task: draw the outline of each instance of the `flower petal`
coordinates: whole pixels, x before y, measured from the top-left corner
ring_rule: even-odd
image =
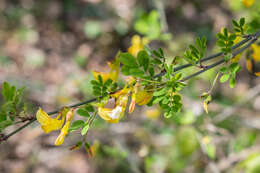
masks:
[[[48,133],[55,130],[59,130],[62,126],[64,122],[64,116],[61,120],[55,119],[57,118],[52,118],[45,112],[40,108],[39,109],[36,114],[37,121],[40,123],[42,128],[45,133]]]

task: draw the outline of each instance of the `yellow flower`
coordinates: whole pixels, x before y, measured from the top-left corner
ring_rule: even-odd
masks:
[[[117,98],[115,106],[112,110],[112,108],[105,108],[102,106],[98,108],[98,113],[102,119],[103,119],[109,123],[118,123],[120,119],[124,116],[124,114],[128,100],[128,94],[124,94],[126,95],[121,95]]]
[[[119,70],[120,66],[120,62],[117,59],[117,57],[113,63],[109,62],[107,62],[108,65],[110,69],[110,72],[109,73],[101,72],[93,71],[93,75],[96,80],[98,80],[98,79],[99,74],[102,78],[103,82],[105,82],[109,79],[112,79],[115,83],[118,79]]]
[[[144,105],[148,104],[151,100],[153,95],[153,92],[148,92],[144,90],[140,90],[142,91],[138,91],[136,95],[136,103],[141,106]]]
[[[260,61],[260,46],[256,44],[252,44],[253,52],[252,56],[255,61]]]
[[[56,144],[57,146],[62,144],[65,138],[68,133],[69,128],[74,116],[74,109],[70,109],[66,115],[66,122],[62,129],[61,128],[61,132],[57,138],[55,142],[55,146]]]
[[[249,72],[250,72],[259,77],[260,77],[260,71],[258,65],[259,67],[260,61],[260,46],[256,44],[253,44],[252,46],[253,52],[251,56],[251,57],[248,58],[246,62],[246,66]]]
[[[204,101],[203,104],[204,109],[207,114],[208,114],[208,102],[206,101]]]
[[[118,123],[119,121],[124,115],[125,110],[127,105],[130,88],[129,90],[128,85],[127,83],[124,88],[111,95],[112,98],[116,99],[116,101],[115,105],[113,109],[111,108],[105,108],[103,103],[98,108],[98,113],[100,117],[109,123]]]
[[[133,36],[131,41],[132,45],[129,47],[128,52],[134,56],[137,56],[138,52],[144,49],[144,46],[148,44],[149,42],[148,38],[144,37],[144,38],[139,37],[141,36],[135,35]]]
[[[131,102],[129,108],[129,113],[132,113],[134,110],[136,104],[141,105],[139,106],[145,105],[152,99],[153,93],[154,92],[148,92],[143,89],[141,89],[141,88],[138,82],[137,82],[133,88],[132,86],[132,91]]]
[[[55,130],[59,130],[62,126],[64,122],[65,117],[63,116],[61,120],[58,119],[61,117],[61,112],[56,118],[52,118],[45,112],[40,108],[39,108],[36,114],[37,121],[41,124],[41,127],[45,133],[48,133]]]
[[[98,150],[100,144],[99,141],[94,141],[94,142],[91,146],[89,143],[85,143],[85,147],[84,145],[86,151],[87,151],[89,157],[94,157],[96,154]]]
[[[242,0],[243,4],[245,7],[249,7],[252,6],[255,1],[256,0]]]

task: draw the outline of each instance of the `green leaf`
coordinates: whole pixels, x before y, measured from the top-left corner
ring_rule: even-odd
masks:
[[[241,18],[239,22],[241,27],[245,24],[245,18]]]
[[[137,59],[140,66],[143,66],[145,71],[147,71],[149,64],[149,56],[147,52],[148,51],[142,50],[141,52],[140,50],[137,56]]]
[[[4,82],[2,88],[2,94],[4,97],[5,101],[12,101],[16,91],[16,87],[14,86],[10,86],[8,82]]]
[[[236,73],[240,71],[241,70],[241,66],[237,63],[233,63],[229,66],[230,68],[232,73]]]
[[[228,72],[228,68],[227,67],[223,67],[219,70],[223,73],[224,73]]]
[[[78,129],[84,126],[84,121],[80,120],[77,120],[73,122],[71,126],[69,131],[77,130]]]
[[[230,80],[229,84],[231,88],[234,88],[236,83],[236,81],[234,77],[231,77]]]
[[[235,35],[237,34],[232,34],[229,36],[229,40],[235,40],[237,36]]]
[[[153,60],[152,58],[152,63],[157,64],[162,64],[162,61],[156,58],[154,58]]]
[[[228,61],[232,59],[233,55],[230,53],[229,53],[225,55],[224,56],[225,61]],[[228,51],[227,49],[226,51]]]
[[[161,89],[153,93],[153,96],[160,96],[166,94],[168,90],[168,88],[165,88]]]
[[[164,96],[160,96],[162,97],[158,97],[153,100],[153,104],[157,104],[158,103],[164,99]]]
[[[83,137],[86,133],[87,134],[88,131],[90,126],[88,125],[90,124],[86,124],[83,128],[81,132],[81,134]]]
[[[165,118],[169,118],[173,116],[175,114],[171,111],[169,112],[165,112],[164,115]]]
[[[138,65],[136,61],[135,57],[134,57],[129,53],[120,53],[119,57],[119,61],[124,65],[131,67],[138,67]]]
[[[100,86],[100,83],[99,82],[95,80],[91,80],[91,84],[94,85]]]
[[[94,112],[95,111],[94,107],[90,105],[86,105],[84,108],[89,112]]]
[[[233,20],[232,19],[232,23],[235,27],[239,27],[239,25],[237,21]]]
[[[150,69],[149,67],[149,72],[150,76],[154,76],[155,72],[154,73],[154,68],[152,66]]]
[[[121,70],[122,74],[126,75],[126,76],[130,75],[130,71],[131,67],[127,66],[122,66]]]
[[[0,132],[6,128],[7,127],[13,124],[13,121],[9,120],[4,120],[6,121],[1,121],[0,124]]]
[[[220,82],[223,83],[225,82],[229,79],[230,75],[228,74],[223,74],[220,79]]]
[[[88,112],[88,111],[83,108],[79,108],[77,111],[77,115],[78,114],[81,116],[85,117],[89,117],[90,116]]]
[[[134,76],[138,77],[142,77],[144,74],[144,72],[138,68],[131,68],[130,70],[129,68],[129,73]]]
[[[224,33],[224,37],[227,38],[228,38],[228,32],[227,28],[224,28],[223,33]]]
[[[222,33],[218,33],[217,36],[218,39],[221,40],[225,40],[225,38],[223,34]]]

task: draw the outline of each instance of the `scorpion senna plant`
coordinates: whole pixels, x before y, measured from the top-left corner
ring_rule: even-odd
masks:
[[[108,123],[118,123],[124,116],[127,111],[130,115],[137,105],[141,106],[145,105],[149,106],[158,104],[163,113],[164,117],[167,118],[174,116],[181,111],[182,105],[182,98],[180,91],[187,85],[185,81],[221,64],[223,65],[218,71],[210,89],[202,94],[200,97],[203,101],[203,106],[206,113],[210,112],[208,106],[212,100],[211,93],[214,86],[218,80],[222,83],[229,81],[229,85],[232,89],[235,86],[237,73],[242,69],[238,62],[242,59],[243,55],[246,59],[246,67],[250,73],[256,76],[260,76],[259,63],[260,65],[260,47],[257,40],[260,35],[260,28],[254,28],[256,32],[249,32],[251,26],[246,24],[245,19],[241,17],[240,21],[232,20],[233,30],[229,32],[227,28],[223,28],[217,35],[217,45],[221,52],[205,58],[207,47],[207,42],[206,37],[198,37],[194,44],[188,46],[182,57],[175,57],[171,63],[168,63],[165,55],[162,49],[154,50],[150,50],[149,43],[153,40],[135,35],[132,37],[131,44],[126,52],[119,52],[116,56],[113,62],[108,62],[109,72],[105,72],[93,71],[94,80],[91,81],[93,94],[97,98],[90,101],[83,102],[69,107],[65,107],[59,111],[50,112],[49,114],[58,114],[55,118],[51,117],[40,107],[36,114],[36,119],[41,125],[42,130],[46,133],[61,130],[55,142],[55,146],[63,144],[65,138],[69,133],[77,130],[81,130],[81,135],[86,137],[97,115]],[[88,144],[85,140],[77,143],[72,149],[78,149],[84,141],[84,146],[88,152],[95,153],[95,147]],[[192,66],[200,70],[183,78],[184,73],[180,70]],[[244,6],[249,7],[253,5],[254,0],[242,0]],[[210,64],[204,64],[204,62],[219,57],[223,57],[217,62]],[[119,87],[119,75],[122,75],[126,83]],[[27,126],[23,126],[5,137],[6,139],[22,129]],[[75,115],[79,115],[87,119],[81,120],[73,120]],[[185,61],[189,63],[183,65]],[[241,53],[246,50],[245,54]],[[9,86],[6,85],[7,90]]]

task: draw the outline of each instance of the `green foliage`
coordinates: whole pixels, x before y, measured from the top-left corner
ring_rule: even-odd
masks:
[[[69,132],[70,132],[81,129],[81,134],[82,136],[87,134],[88,131],[96,115],[96,113],[93,106],[92,106],[88,104],[82,106],[78,109],[77,110],[77,114],[81,116],[86,118],[87,117],[89,118],[85,121],[81,120],[77,120],[73,122],[69,130]]]
[[[155,72],[154,71],[156,68],[157,67],[162,64],[165,58],[161,49],[159,49],[157,53],[157,51],[149,52],[149,50],[142,50],[138,52],[137,58],[136,58],[129,53],[120,53],[119,58],[119,60],[123,65],[121,69],[121,71],[124,75],[137,77],[147,79],[152,79],[153,76]],[[153,56],[152,57],[152,52],[155,55]]]
[[[4,99],[3,101],[4,101],[2,105],[1,104],[0,117],[0,132],[7,127],[13,124],[16,117],[17,118],[24,118],[26,109],[24,103],[22,99],[22,94],[24,90],[24,88],[20,88],[18,89],[14,86],[13,86],[6,82],[5,81],[2,85],[2,95]]]
[[[99,75],[97,80],[93,80],[91,81],[93,92],[94,95],[98,97],[108,97],[110,92],[114,92],[115,91],[117,87],[117,83],[113,83],[112,79],[108,79],[108,80],[104,82],[101,76]]]
[[[173,67],[174,66],[165,64],[165,68],[167,73],[165,76],[169,79],[166,82],[165,86],[162,86],[164,87],[158,89],[157,91],[153,93],[153,102],[151,103],[155,104],[159,103],[159,105],[162,109],[164,112],[164,116],[167,118],[171,118],[169,117],[173,116],[181,110],[182,105],[181,101],[181,97],[177,92],[181,90],[185,85],[185,84],[180,81],[182,77],[181,73],[177,73],[176,75],[172,75],[173,73]]]
[[[235,32],[238,34],[244,35],[245,33],[244,29],[245,27],[245,18],[240,18],[239,22],[238,22],[234,20],[232,20],[233,27]]]
[[[198,37],[196,40],[196,44],[194,45],[189,45],[189,49],[187,49],[184,53],[184,57],[186,61],[194,65],[195,65],[204,57],[206,50],[207,46],[206,45],[206,37],[201,37],[203,38]]]
[[[236,74],[241,70],[241,66],[237,63],[234,63],[230,64],[230,65],[226,67],[222,67],[220,70],[220,72],[224,73],[223,74],[220,79],[221,84],[222,83],[224,83],[229,80],[229,84],[231,88],[234,88],[235,87],[236,79]]]
[[[77,130],[82,127],[84,126],[84,121],[82,120],[77,120],[73,122],[71,126],[69,131],[72,131]]]
[[[224,53],[224,57],[225,61],[228,61],[232,59],[232,46],[234,45],[234,41],[236,38],[236,34],[232,34],[228,33],[228,32],[227,28],[224,28],[223,33],[218,33],[217,36],[218,40],[217,41],[217,45],[222,49],[220,50]]]

